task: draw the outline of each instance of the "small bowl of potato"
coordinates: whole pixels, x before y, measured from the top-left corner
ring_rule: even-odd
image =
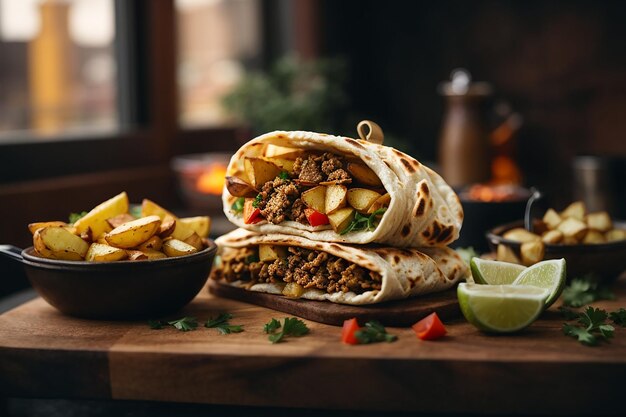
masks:
[[[33,246],[23,250],[5,245],[0,252],[21,262],[32,285],[42,298],[63,313],[84,318],[103,319],[130,319],[156,317],[176,311],[191,301],[206,283],[217,249],[215,243],[207,238],[210,227],[210,218],[203,216],[188,218],[179,218],[152,201],[145,199],[138,210],[131,210],[126,193],[122,193],[99,205],[71,224],[59,221],[33,223],[28,226],[33,236]]]
[[[491,247],[495,251],[497,260],[521,264],[528,266],[545,259],[553,259],[566,258],[568,278],[580,277],[586,275],[593,275],[605,282],[615,280],[626,268],[626,222],[612,219],[607,212],[588,212],[583,202],[578,201],[571,204],[560,212],[551,208],[546,211],[542,219],[534,219],[532,231],[526,230],[522,221],[497,227],[487,233],[487,239]]]

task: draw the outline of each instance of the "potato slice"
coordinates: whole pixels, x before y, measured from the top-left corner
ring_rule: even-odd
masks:
[[[121,260],[126,259],[128,255],[126,251],[122,249],[117,248],[107,245],[96,243],[90,244],[90,246],[85,258],[87,261],[98,262],[112,262]]]
[[[198,252],[198,249],[182,241],[175,239],[169,239],[164,242],[162,248],[164,253],[169,257],[175,257],[187,255],[192,254]]]
[[[137,249],[141,251],[151,250],[155,250],[158,251],[161,249],[162,245],[162,240],[159,236],[155,234],[147,240],[138,246]]]
[[[267,161],[272,163],[277,166],[283,171],[285,171],[291,174],[293,172],[293,168],[295,163],[295,159],[275,158],[270,158],[264,157],[263,159]]]
[[[305,288],[301,285],[295,282],[290,282],[285,285],[285,286],[282,291],[282,294],[287,297],[292,298],[300,298],[304,292]]]
[[[562,221],[562,220],[558,213],[554,210],[550,208],[546,212],[542,220],[547,225],[550,230],[555,230],[558,226]]]
[[[52,226],[37,230],[33,236],[34,247],[38,253],[47,258],[66,260],[83,260],[89,248],[89,244],[79,237],[62,227],[56,227]]]
[[[252,185],[240,178],[235,176],[226,176],[226,188],[230,194],[236,197],[255,197],[258,193]]]
[[[623,240],[626,240],[626,230],[620,229],[614,229],[605,233],[605,237],[607,242],[611,242]]]
[[[561,231],[557,230],[552,230],[545,232],[542,236],[542,240],[544,243],[551,244],[558,244],[563,238],[563,234]]]
[[[143,260],[147,260],[148,256],[143,252],[139,250],[127,250],[126,253],[127,251],[128,260],[135,261]],[[165,257],[164,253],[163,256]]]
[[[60,221],[52,221],[48,222],[39,222],[31,223],[27,226],[32,235],[33,234],[39,229],[41,229],[47,227],[70,227],[67,223]]]
[[[507,245],[499,244],[497,248],[496,255],[496,259],[499,261],[513,263],[517,264],[521,264],[521,261],[513,249]]]
[[[105,235],[105,240],[112,246],[125,249],[137,247],[152,237],[159,229],[162,220],[156,215],[152,215],[147,217],[143,217],[130,222],[125,223]]]
[[[77,233],[80,234],[85,231],[88,227],[91,228],[93,238],[97,240],[100,236],[109,231],[113,228],[107,223],[107,219],[114,217],[120,214],[127,213],[129,209],[128,197],[125,191],[119,194],[93,208],[89,213],[74,223]]]
[[[373,204],[377,200],[381,197],[381,194],[375,191],[363,188],[353,188],[348,191],[348,203],[354,208],[358,211],[362,213],[366,213]]]
[[[199,251],[200,251],[204,248],[202,238],[195,232],[193,232],[188,238],[184,240],[184,242],[192,246],[198,250]]]
[[[211,223],[211,218],[207,216],[198,216],[194,217],[181,218],[177,221],[189,227],[201,237],[206,237],[209,235]]]
[[[254,188],[259,189],[267,182],[275,179],[281,171],[279,167],[273,163],[259,158],[244,158],[244,168],[247,174],[251,184]]]
[[[284,246],[264,244],[260,244],[258,248],[259,252],[259,260],[263,262],[267,262],[274,261],[278,259],[282,259],[287,257],[287,248]]]
[[[589,228],[596,230],[600,232],[604,232],[608,231],[612,229],[612,223],[611,219],[609,215],[605,210],[601,212],[591,213],[586,216],[585,221]]]
[[[342,185],[329,185],[327,188],[325,198],[325,213],[328,214],[332,213],[341,208],[345,207],[347,202],[347,197],[348,191],[346,186]]]
[[[589,230],[582,241],[582,243],[587,244],[596,244],[605,243],[606,239],[603,233],[592,229],[593,230]]]
[[[365,165],[357,163],[347,163],[347,169],[357,181],[363,184],[375,187],[382,187],[382,183],[379,177],[375,172]]]
[[[163,221],[166,217],[170,217],[174,219],[178,219],[174,214],[162,207],[156,203],[148,199],[143,199],[141,209],[141,217],[153,216],[154,215],[158,216]]]
[[[563,233],[564,237],[572,237],[577,241],[581,241],[584,237],[588,229],[586,224],[580,220],[573,217],[569,217],[559,224],[558,229]]]
[[[528,242],[537,241],[541,241],[541,237],[522,228],[514,228],[504,233],[503,236],[506,239],[524,243]]]
[[[586,214],[586,207],[583,201],[577,201],[570,204],[565,210],[561,212],[560,217],[564,219],[573,218],[578,220],[583,221]]]
[[[321,213],[326,214],[325,206],[327,187],[323,186],[317,186],[302,193],[301,198],[307,207],[311,208]]]
[[[188,224],[181,222],[180,219],[176,219],[176,225],[171,235],[172,238],[177,239],[183,241],[193,234],[195,232],[192,226]]]
[[[170,216],[166,216],[162,221],[158,231],[157,234],[163,239],[171,235],[173,232],[176,226],[176,219]]]
[[[388,207],[391,201],[391,198],[389,193],[385,193],[374,202],[370,207],[367,212],[369,214],[373,213],[378,210],[384,208]]]
[[[523,265],[528,266],[532,265],[540,261],[544,258],[545,254],[545,244],[540,240],[538,241],[533,241],[522,243],[520,249],[521,256],[521,260]]]
[[[338,210],[328,215],[329,221],[333,229],[337,233],[341,233],[351,223],[355,216],[355,210],[351,207],[346,207]]]
[[[132,221],[136,219],[135,217],[127,213],[123,213],[111,218],[107,219],[107,223],[112,227],[110,228],[115,228],[127,222]]]

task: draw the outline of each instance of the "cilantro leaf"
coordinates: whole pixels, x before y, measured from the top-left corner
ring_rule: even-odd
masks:
[[[563,325],[564,334],[576,338],[581,343],[590,346],[597,345],[599,340],[603,339],[607,341],[614,336],[614,327],[605,323],[609,316],[606,311],[598,308],[588,307],[584,312],[578,313],[578,320],[579,326],[568,324]]]
[[[580,314],[579,322],[585,326],[590,330],[595,328],[599,323],[603,323],[608,317],[608,315],[606,311],[598,308],[588,307],[584,312]]]
[[[598,300],[610,300],[615,299],[615,296],[608,288],[600,286],[593,277],[588,275],[582,278],[577,278],[573,279],[569,286],[566,287],[563,292],[563,299],[564,305],[574,307],[580,307],[591,303]]]
[[[393,342],[397,340],[397,336],[389,334],[386,330],[384,326],[380,323],[376,321],[370,321],[365,324],[364,328],[355,332],[355,336],[360,344],[368,344],[372,343],[385,342],[389,343]]]
[[[83,211],[79,213],[70,213],[69,218],[69,223],[72,224],[73,224],[83,217],[87,215],[88,213],[87,211]]]
[[[245,198],[243,197],[239,197],[231,206],[231,211],[236,214],[239,214],[243,212],[245,202]]]
[[[198,325],[196,317],[187,316],[180,319],[166,322],[172,326],[181,331],[186,331],[195,330]]]
[[[594,335],[585,329],[575,326],[567,324],[564,324],[563,327],[564,334],[573,337],[577,338],[579,342],[589,346],[593,346],[597,344],[597,340]]]
[[[258,208],[258,206],[263,200],[261,194],[257,194],[257,195],[252,203],[252,205],[254,208]]]
[[[289,173],[286,171],[281,171],[278,176],[281,179],[285,180],[289,180],[291,179]]]
[[[610,319],[616,324],[622,327],[626,327],[626,309],[622,308],[620,308],[620,309],[616,311],[609,314]]]
[[[366,230],[370,231],[374,230],[377,226],[381,216],[386,212],[387,208],[382,208],[375,211],[367,216],[360,213],[356,212],[354,218],[343,231],[339,232],[341,236],[350,232]]]
[[[243,332],[243,325],[230,325],[227,321],[233,317],[231,313],[222,313],[215,318],[209,318],[205,324],[205,327],[210,328],[216,328],[220,334],[224,335],[234,333],[238,333]]]
[[[272,318],[272,320],[264,325],[264,332],[269,334],[268,338],[271,343],[277,343],[283,340],[287,336],[301,337],[309,333],[309,329],[303,321],[297,318],[285,318],[282,326],[278,320]],[[276,331],[282,327],[282,331],[278,332]]]
[[[148,320],[148,324],[151,329],[154,330],[159,330],[163,328],[163,326],[167,324],[167,323],[161,320]]]

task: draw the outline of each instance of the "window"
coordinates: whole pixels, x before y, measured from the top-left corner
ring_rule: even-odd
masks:
[[[176,0],[177,25],[178,29],[178,72],[177,79],[179,91],[180,122],[183,127],[212,126],[226,123],[228,119],[221,106],[221,98],[230,91],[243,75],[246,69],[258,65],[261,53],[261,6],[259,0]]]
[[[118,129],[116,68],[115,51],[115,13],[113,0],[0,0],[0,143],[9,139],[58,137],[62,133],[66,138],[87,133],[112,131]]]

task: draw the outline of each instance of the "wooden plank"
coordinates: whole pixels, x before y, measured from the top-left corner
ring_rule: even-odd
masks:
[[[502,413],[592,413],[613,412],[623,407],[621,399],[626,371],[626,329],[618,328],[613,342],[594,348],[586,347],[563,335],[560,329],[563,321],[554,308],[526,331],[517,335],[487,336],[461,320],[446,321],[449,336],[439,341],[427,342],[418,340],[410,329],[389,329],[400,338],[392,344],[350,346],[339,343],[341,328],[307,321],[311,335],[271,345],[262,331],[263,324],[273,318],[284,318],[285,314],[232,300],[216,298],[204,290],[193,302],[176,316],[193,315],[202,321],[225,311],[233,314],[232,324],[244,324],[245,332],[222,336],[214,329],[203,328],[183,333],[171,328],[151,330],[145,322],[94,322],[63,317],[38,299],[0,316],[0,382],[16,396],[43,396],[52,385],[52,395],[75,397],[110,397],[116,399],[285,407],[419,411],[423,412]],[[620,298],[596,304],[613,310],[625,304],[626,283],[622,280],[616,288]],[[40,383],[32,382],[51,370],[63,376],[56,381],[52,375]],[[102,378],[102,369],[108,369],[108,378]],[[40,360],[42,353],[55,360]],[[77,359],[82,366],[70,365]]]
[[[442,320],[455,318],[461,315],[455,289],[443,292],[379,304],[360,306],[337,304],[321,301],[315,301],[300,299],[294,299],[278,295],[249,291],[220,283],[210,279],[208,286],[211,293],[217,296],[246,302],[321,323],[339,326],[346,320],[356,317],[363,323],[372,320],[376,320],[387,326],[409,327],[420,319],[436,311]]]

